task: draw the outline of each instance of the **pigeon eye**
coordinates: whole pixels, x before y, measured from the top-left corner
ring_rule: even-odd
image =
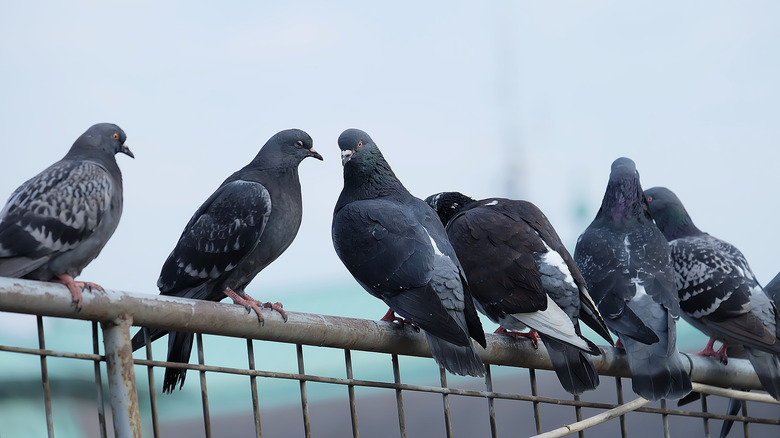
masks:
[[[653,199],[652,195],[648,195],[647,198],[646,197],[648,203],[653,201]]]
[[[303,147],[303,142],[301,140],[297,140],[299,141],[296,141],[296,147]]]
[[[112,134],[112,139],[115,140],[119,140],[119,134],[115,132],[115,133]]]
[[[357,146],[357,148],[362,148],[363,144],[362,140],[361,142],[360,140]]]

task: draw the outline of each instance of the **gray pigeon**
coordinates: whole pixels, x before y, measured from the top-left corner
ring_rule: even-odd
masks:
[[[727,362],[727,349],[744,347],[744,353],[752,364],[764,388],[775,398],[780,400],[780,345],[778,341],[780,316],[775,305],[761,287],[743,254],[734,246],[704,232],[697,228],[678,197],[669,188],[655,187],[644,191],[654,220],[669,241],[683,317],[692,325],[711,337],[701,355],[714,357],[723,362]],[[718,352],[712,349],[716,339],[724,343]]]
[[[485,368],[470,339],[473,338],[484,347],[486,343],[483,329],[470,294],[463,270],[449,241],[443,226],[436,214],[426,203],[410,194],[398,179],[374,142],[365,132],[355,129],[343,131],[338,140],[344,169],[344,186],[336,205],[332,225],[332,239],[337,254],[351,274],[366,291],[385,302],[391,309],[385,319],[389,319],[394,311],[424,331],[434,359],[447,370],[455,374],[478,376],[484,375]]]
[[[78,138],[64,157],[21,185],[13,193],[0,214],[0,276],[63,283],[69,290],[78,310],[82,306],[82,288],[102,290],[98,284],[74,280],[89,263],[96,258],[114,232],[119,222],[123,206],[123,190],[121,173],[114,156],[121,152],[133,158],[135,156],[125,144],[126,134],[115,124],[103,123],[94,125]]]
[[[692,385],[676,347],[676,321],[679,317],[679,305],[668,243],[653,221],[640,184],[639,175],[633,161],[627,158],[619,158],[612,163],[609,180],[601,206],[595,218],[578,240],[575,250],[574,259],[587,283],[588,289],[610,329],[617,333],[625,349],[632,375],[632,387],[635,393],[649,400],[668,398],[678,399],[691,391]]]
[[[575,395],[598,387],[599,377],[589,355],[601,355],[599,348],[581,334],[579,323],[581,319],[612,345],[612,339],[603,320],[585,287],[585,281],[552,225],[540,209],[530,202],[500,198],[490,198],[477,201],[458,192],[445,192],[426,197],[426,202],[437,212],[446,229],[450,241],[465,271],[477,309],[503,328],[496,332],[524,330],[527,326],[543,340],[558,378],[565,390]],[[515,337],[526,333],[507,332]]]
[[[236,303],[254,311],[262,324],[263,320],[260,306],[276,310],[287,320],[280,303],[261,303],[246,294],[244,290],[257,274],[281,255],[293,242],[302,221],[302,202],[298,166],[307,156],[322,160],[322,156],[314,149],[311,137],[301,129],[283,130],[270,138],[250,163],[227,178],[220,186],[198,209],[185,227],[176,246],[163,265],[157,285],[163,295],[213,301],[217,302],[228,296]],[[188,363],[193,342],[193,334],[185,332],[169,332],[168,362]],[[183,387],[186,369],[166,368],[162,391],[171,393],[177,384]],[[132,339],[134,351],[147,343],[142,329]],[[151,342],[164,335],[164,330],[152,329],[150,335]]]

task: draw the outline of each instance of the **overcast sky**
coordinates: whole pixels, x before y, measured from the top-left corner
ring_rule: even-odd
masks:
[[[330,229],[332,210],[343,183],[336,138],[346,128],[356,127],[369,132],[409,191],[421,198],[436,192],[455,189],[475,197],[506,196],[531,200],[545,211],[570,249],[599,208],[612,160],[623,155],[635,159],[645,188],[661,184],[677,192],[699,227],[740,247],[764,284],[780,270],[780,236],[776,231],[780,114],[780,10],[778,2],[621,2],[442,1],[346,2],[81,2],[1,2],[0,7],[0,137],[0,196],[5,200],[18,185],[63,156],[74,140],[94,122],[115,122],[125,130],[136,159],[117,155],[125,180],[125,211],[114,238],[80,277],[111,289],[155,293],[159,270],[193,212],[229,174],[249,162],[271,134],[293,127],[308,131],[326,161],[306,160],[299,166],[304,200],[304,221],[294,245],[248,287],[257,299],[283,300],[284,291],[353,282],[332,249]]]

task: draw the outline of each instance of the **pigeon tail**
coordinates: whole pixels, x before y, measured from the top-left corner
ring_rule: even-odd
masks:
[[[737,415],[742,408],[743,404],[742,400],[736,399],[730,399],[727,409],[726,415]],[[719,438],[726,438],[728,435],[734,423],[733,420],[724,420],[721,429],[720,433]]]
[[[757,375],[764,389],[776,400],[780,401],[780,363],[778,357],[764,351],[745,346],[745,352]]]
[[[590,359],[579,349],[558,341],[545,334],[540,332],[539,335],[547,349],[554,370],[563,388],[571,394],[578,395],[585,391],[594,390],[599,384],[599,377],[594,365]]]
[[[459,375],[467,375],[477,377],[481,377],[485,375],[485,367],[474,346],[469,340],[468,346],[458,346],[429,334],[425,333],[433,357],[437,363],[451,373]]]
[[[630,338],[621,338],[626,351],[632,376],[632,388],[635,393],[651,401],[659,400],[664,398],[673,399],[678,399],[688,394],[692,389],[690,377],[687,372],[676,349],[672,350],[671,355],[667,354],[666,340],[649,346],[636,341]]]
[[[155,341],[163,336],[168,333],[166,330],[164,330],[153,328],[149,328],[149,336],[147,340],[144,332],[144,328],[140,328],[133,338],[131,342],[132,346],[132,350],[135,351],[143,347],[148,343]]]
[[[193,333],[171,331],[169,334],[169,344],[167,362],[188,363],[190,356],[194,338]],[[166,368],[164,376],[163,387],[163,392],[168,393],[172,393],[178,385],[178,389],[182,389],[186,375],[186,369],[178,368]]]

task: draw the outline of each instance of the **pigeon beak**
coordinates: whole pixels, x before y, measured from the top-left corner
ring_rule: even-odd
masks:
[[[135,158],[133,153],[131,151],[128,146],[124,145],[121,146],[120,152],[125,154],[132,158]]]
[[[323,161],[323,157],[313,148],[311,148],[307,156],[309,156],[317,159],[321,161]]]
[[[352,150],[345,150],[341,152],[341,159],[343,167],[351,158],[351,154],[352,156],[353,152]]]

